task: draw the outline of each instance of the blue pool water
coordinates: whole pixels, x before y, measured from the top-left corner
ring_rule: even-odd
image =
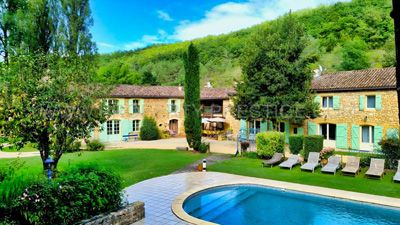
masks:
[[[400,225],[400,210],[392,208],[337,199],[289,191],[280,190],[261,186],[249,185],[235,185],[213,188],[197,193],[189,197],[184,203],[183,208],[191,216],[204,220],[224,225],[259,225],[263,224],[274,225],[384,225]]]

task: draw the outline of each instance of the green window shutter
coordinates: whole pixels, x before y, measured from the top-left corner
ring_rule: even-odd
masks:
[[[359,135],[360,131],[360,127],[357,125],[352,125],[352,135],[351,139],[352,145],[352,149],[359,150],[360,148],[360,133]]]
[[[304,128],[300,127],[298,127],[297,130],[297,134],[300,135],[304,135]]]
[[[243,139],[247,139],[247,121],[243,119],[241,119],[240,122],[240,138]]]
[[[348,149],[347,138],[347,124],[337,124],[336,129],[336,147],[342,149]]]
[[[109,141],[108,140],[107,131],[107,122],[106,122],[102,124],[101,125],[101,130],[99,131],[100,133],[99,137],[100,141],[105,142]]]
[[[335,110],[339,110],[340,106],[340,100],[339,96],[333,96],[333,109]]]
[[[131,120],[124,119],[122,120],[121,121],[121,127],[122,135],[126,135],[130,133],[128,132],[132,132],[133,128],[133,125]]]
[[[382,139],[383,135],[383,130],[382,126],[375,126],[374,129],[374,149],[376,150],[380,150],[381,148],[379,144],[379,143]]]
[[[376,95],[375,99],[376,103],[375,108],[376,106],[376,110],[381,110],[382,108],[382,96],[380,95]]]
[[[365,106],[365,96],[359,96],[359,110],[362,111],[364,110]]]
[[[285,122],[284,124],[285,132],[285,142],[288,143],[289,143],[290,128],[290,126],[289,122]]]
[[[308,122],[308,135],[316,135],[317,133],[317,126],[316,124],[312,122]]]
[[[144,112],[144,99],[140,99],[139,102],[139,109],[141,114],[145,113]]]
[[[386,137],[391,138],[398,138],[399,136],[399,130],[394,128],[388,128],[386,133]]]
[[[168,112],[171,113],[171,99],[168,99]]]
[[[125,113],[125,109],[124,102],[125,104],[125,99],[118,99],[118,108],[119,114],[123,114]]]
[[[132,114],[133,114],[133,100],[131,99],[128,100],[129,113]]]
[[[269,130],[272,131],[274,130],[273,123],[272,121],[269,121]]]
[[[180,108],[181,104],[180,101],[182,100],[178,99],[176,101],[176,112],[179,113],[180,112]]]
[[[321,103],[321,97],[317,95],[316,97],[315,95],[314,102],[320,105]]]
[[[268,127],[266,126],[268,126],[267,122],[261,122],[260,127],[260,131],[262,132],[266,132]]]

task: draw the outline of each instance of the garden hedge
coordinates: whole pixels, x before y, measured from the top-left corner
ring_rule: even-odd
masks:
[[[304,137],[304,147],[302,155],[306,160],[308,157],[309,152],[321,152],[321,151],[323,148],[323,143],[324,137],[321,135],[310,135]]]
[[[381,145],[381,150],[384,154],[389,168],[392,169],[394,169],[397,165],[397,160],[399,160],[400,158],[400,141],[398,137],[391,137],[383,139],[379,142],[379,145]]]
[[[299,154],[303,149],[304,140],[304,136],[302,135],[292,135],[290,136],[289,137],[289,147],[292,154]]]
[[[285,141],[285,137],[283,133],[274,131],[268,131],[270,132],[266,132],[258,133],[256,137],[256,142],[257,154],[262,158],[270,158],[272,157],[274,153],[278,152],[279,153],[283,153],[284,151]]]
[[[160,132],[158,128],[157,124],[154,118],[145,116],[143,120],[142,125],[140,129],[140,136],[141,140],[156,140],[160,139]]]

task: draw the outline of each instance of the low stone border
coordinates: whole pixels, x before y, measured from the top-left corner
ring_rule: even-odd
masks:
[[[308,194],[313,194],[328,197],[360,202],[363,203],[400,208],[400,199],[382,196],[353,192],[335,189],[314,186],[278,181],[258,178],[246,177],[240,176],[244,180],[232,182],[223,182],[216,184],[199,186],[184,193],[177,197],[172,204],[171,209],[174,214],[180,219],[193,224],[208,225],[217,225],[217,224],[199,219],[191,216],[184,211],[183,206],[184,201],[191,196],[201,191],[217,187],[232,185],[259,185],[267,187],[288,190]]]
[[[130,225],[134,223],[143,219],[145,215],[144,203],[142,202],[133,202],[127,206],[122,209],[118,211],[107,214],[103,214],[99,215],[87,220],[81,221],[80,225],[110,225],[108,224],[115,225]]]

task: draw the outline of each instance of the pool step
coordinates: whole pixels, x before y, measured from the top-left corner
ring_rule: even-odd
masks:
[[[202,204],[193,204],[186,206],[185,207],[185,211],[190,214],[194,213],[192,212],[197,213],[194,211],[200,211],[198,210],[202,207],[206,207],[213,202],[220,198],[228,195],[232,193],[232,191],[230,190],[224,190],[226,191],[221,191],[213,193],[212,194],[207,196],[208,197],[201,198],[201,200],[197,199],[202,202],[200,203]]]
[[[205,204],[201,204],[200,206],[193,210],[190,214],[196,217],[201,218],[204,216],[217,209],[228,202],[229,202],[234,199],[246,192],[245,190],[236,189],[235,191],[230,191],[221,196],[216,198],[212,198],[212,200]]]
[[[224,203],[217,209],[212,211],[207,214],[206,214],[201,218],[207,221],[212,221],[216,218],[220,216],[227,211],[233,208],[237,205],[244,201],[255,194],[257,192],[253,191],[247,191],[249,190],[242,192],[241,194],[237,196],[233,199]]]

